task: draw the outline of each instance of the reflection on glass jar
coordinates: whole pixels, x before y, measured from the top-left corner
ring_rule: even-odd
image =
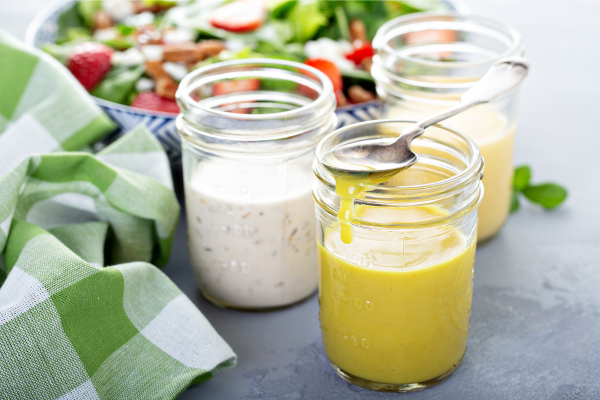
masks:
[[[388,22],[378,30],[374,43],[377,52],[372,70],[382,102],[382,118],[418,119],[436,113],[457,103],[461,95],[473,85],[499,58],[524,54],[520,36],[513,28],[495,20],[474,15],[461,15],[442,13],[422,13],[398,18]],[[493,236],[501,229],[509,213],[513,172],[513,152],[517,110],[517,89],[486,105],[480,105],[441,123],[468,135],[477,143],[486,162],[486,175],[483,181],[486,194],[479,211],[479,240],[485,240]]]
[[[420,158],[416,164],[384,183],[370,184],[365,179],[354,201],[355,217],[352,223],[353,239],[348,245],[341,240],[341,225],[337,217],[341,201],[335,190],[335,177],[317,160],[313,167],[316,178],[313,190],[317,205],[318,228],[320,321],[324,348],[331,363],[338,374],[350,382],[370,389],[388,391],[409,391],[420,390],[442,381],[458,366],[465,352],[470,320],[475,249],[477,238],[477,209],[483,196],[483,162],[475,142],[463,135],[443,127],[431,127],[411,146]],[[339,145],[359,138],[337,140],[351,129],[357,129],[350,126],[336,131],[324,139],[317,149],[317,159]],[[409,122],[374,121],[360,125],[383,124],[384,135],[396,136]]]
[[[184,179],[190,258],[198,286],[207,299],[219,305],[243,309],[266,309],[286,306],[304,299],[316,289],[317,275],[314,227],[314,203],[311,192],[312,177],[311,169],[316,143],[336,127],[335,100],[330,81],[321,73],[302,64],[279,60],[251,59],[212,64],[194,71],[182,81],[177,97],[182,112],[176,122],[182,139]]]

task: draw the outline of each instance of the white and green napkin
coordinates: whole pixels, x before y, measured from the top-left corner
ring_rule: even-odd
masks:
[[[96,141],[114,127],[74,78],[53,58],[21,44],[0,30],[0,399],[172,399],[191,384],[207,380],[216,373],[235,365],[235,354],[188,298],[153,264],[164,265],[168,260],[179,214],[178,202],[173,192],[168,160],[159,143],[144,127],[138,127],[96,155],[76,151]]]

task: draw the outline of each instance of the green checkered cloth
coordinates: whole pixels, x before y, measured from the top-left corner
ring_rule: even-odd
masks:
[[[195,306],[154,264],[163,265],[167,262],[179,214],[179,206],[173,192],[168,160],[161,146],[145,127],[138,127],[96,155],[75,151],[94,142],[115,127],[63,66],[47,55],[24,46],[0,30],[0,399],[172,399],[192,384],[206,380],[218,372],[235,365],[235,354]]]

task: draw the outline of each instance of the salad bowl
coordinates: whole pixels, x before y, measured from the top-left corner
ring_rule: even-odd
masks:
[[[175,124],[176,114],[142,109],[110,101],[94,96],[95,101],[112,120],[117,124],[118,128],[105,140],[110,141],[140,124],[146,125],[164,147],[172,165],[177,168],[181,166],[181,156],[180,139]],[[26,43],[37,48],[43,48],[45,45],[55,43],[59,34],[59,22],[62,14],[74,7],[76,0],[56,0],[39,13],[28,28],[26,35]],[[373,100],[360,103],[343,106],[336,109],[339,123],[339,127],[363,121],[375,119],[379,116],[379,106],[377,100]],[[466,8],[460,1],[450,0],[440,0],[440,4],[450,11],[462,13],[466,12]]]

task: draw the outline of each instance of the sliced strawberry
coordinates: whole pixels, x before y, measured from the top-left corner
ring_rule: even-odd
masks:
[[[312,67],[317,69],[325,74],[330,80],[332,82],[334,91],[341,91],[343,88],[343,83],[341,75],[339,70],[337,66],[333,63],[329,61],[324,59],[313,58],[305,61],[305,64]]]
[[[262,26],[265,15],[265,11],[263,3],[258,1],[240,1],[238,0],[224,5],[213,11],[209,16],[209,21],[214,27],[226,30],[232,32],[249,32],[257,29]]]
[[[213,91],[213,95],[216,96],[235,93],[237,92],[250,91],[258,90],[260,86],[260,81],[257,79],[249,79],[245,80],[235,80],[220,82],[214,85]]]
[[[75,46],[71,52],[67,60],[67,67],[76,78],[84,87],[86,90],[90,91],[101,81],[111,68],[111,58],[113,51],[109,46],[96,42],[87,42]]]
[[[365,42],[361,42],[358,46],[355,46],[351,52],[345,55],[346,59],[353,61],[357,65],[361,65],[364,59],[373,57],[375,53],[373,48],[372,48],[371,44]]]
[[[132,103],[131,107],[154,111],[169,113],[173,113],[178,114],[180,110],[177,104],[174,100],[167,99],[159,96],[153,92],[142,92],[136,96]]]

